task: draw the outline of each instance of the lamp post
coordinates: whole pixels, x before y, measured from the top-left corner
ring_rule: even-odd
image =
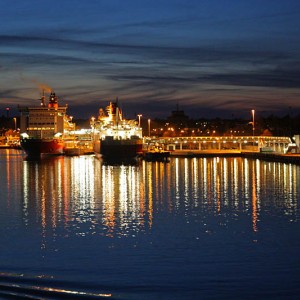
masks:
[[[17,121],[18,120],[14,117],[13,119],[14,123],[14,129],[16,132],[17,126],[16,125]]]
[[[92,120],[91,124],[92,128],[92,139],[94,142],[95,138],[95,117],[91,117],[91,122]]]
[[[140,128],[140,120],[142,116],[142,114],[138,114],[137,117],[138,115],[138,125]]]
[[[250,112],[252,112],[252,123],[253,137],[255,134],[255,116],[254,118],[255,114],[255,110],[254,109]]]
[[[148,121],[148,136],[150,137],[151,130],[150,125],[151,120],[149,118]]]

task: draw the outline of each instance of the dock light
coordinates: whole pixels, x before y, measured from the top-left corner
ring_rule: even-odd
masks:
[[[16,123],[17,125],[17,120],[14,116],[13,120],[14,122],[14,130],[18,129],[17,128]]]
[[[91,117],[91,122],[92,120],[91,126],[92,124],[92,129],[94,129],[95,123],[95,117]]]
[[[142,116],[142,114],[138,114],[137,117],[138,115],[138,125],[140,128],[140,120]]]
[[[150,138],[151,129],[150,125],[151,121],[152,120],[148,119],[148,135]]]
[[[253,137],[255,134],[255,116],[254,118],[255,114],[255,110],[253,110],[255,109],[251,110],[252,114],[252,123]]]

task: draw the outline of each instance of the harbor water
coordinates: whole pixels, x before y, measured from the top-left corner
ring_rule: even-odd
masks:
[[[12,295],[21,299],[181,299],[298,299],[300,291],[300,166],[290,164],[237,157],[219,158],[173,158],[167,163],[142,161],[135,165],[107,165],[92,155],[71,157],[59,156],[36,161],[26,160],[22,150],[0,150],[0,299],[11,299]]]

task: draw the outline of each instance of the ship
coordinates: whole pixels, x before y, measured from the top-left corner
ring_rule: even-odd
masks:
[[[44,91],[40,101],[40,105],[21,108],[19,110],[21,114],[20,119],[20,144],[22,149],[24,150],[28,157],[39,157],[45,155],[59,155],[64,153],[64,137],[65,131],[72,127],[72,118],[67,116],[66,112],[67,110],[67,105],[63,106],[59,106],[58,102],[58,98],[55,93],[51,91],[48,104],[45,103],[45,96]]]
[[[94,151],[96,155],[102,158],[104,162],[121,163],[130,163],[135,161],[142,153],[143,142],[142,133],[142,129],[136,120],[128,120],[123,117],[122,111],[118,104],[118,99],[114,102],[109,102],[109,104],[106,108],[106,113],[101,107],[99,110],[99,115],[97,119],[91,117],[91,124],[94,143]]]

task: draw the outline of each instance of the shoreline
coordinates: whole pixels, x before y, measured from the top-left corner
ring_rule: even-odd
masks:
[[[289,163],[300,164],[300,153],[294,154],[286,154],[271,152],[259,152],[249,151],[229,150],[225,151],[219,150],[202,150],[204,151],[196,150],[175,150],[170,152],[170,157],[182,157],[186,158],[203,157],[241,157],[253,159],[259,159],[267,161],[278,162]]]
[[[276,162],[289,163],[296,164],[300,164],[300,153],[294,153],[285,154],[273,152],[264,152],[232,150],[225,150],[227,151],[221,150],[174,150],[170,152],[169,158],[194,158],[217,157],[240,157],[252,159],[260,159],[265,161]],[[18,150],[23,151],[19,148],[5,147],[0,147],[0,149],[13,150]],[[79,155],[94,154],[91,152],[83,154],[84,153],[76,154]],[[67,153],[63,153],[62,156],[71,156]]]

